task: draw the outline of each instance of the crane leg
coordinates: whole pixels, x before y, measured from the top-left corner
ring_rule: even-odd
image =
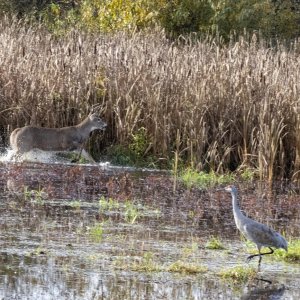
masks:
[[[267,247],[270,249],[270,252],[262,253],[260,252],[260,248],[259,250],[259,254],[257,254],[251,255],[247,257],[247,262],[248,262],[253,258],[257,256],[259,256],[259,265],[260,265],[262,258],[263,254],[264,255],[272,254],[274,251],[271,247]]]

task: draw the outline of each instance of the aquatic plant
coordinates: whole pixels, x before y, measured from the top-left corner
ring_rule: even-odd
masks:
[[[208,268],[200,265],[196,263],[187,262],[179,260],[169,265],[166,269],[166,271],[171,272],[179,273],[184,274],[195,274],[207,272]]]
[[[198,243],[196,242],[192,242],[190,246],[187,246],[182,249],[182,257],[185,258],[189,257],[197,253],[198,249]]]
[[[39,187],[38,189],[29,189],[29,187],[28,186],[24,186],[24,192],[23,190],[24,196],[24,200],[26,201],[30,200],[35,203],[39,205],[43,205],[44,203],[44,199],[46,196],[46,192],[45,194],[44,189]]]
[[[132,202],[128,200],[125,203],[125,220],[131,224],[135,223],[136,219],[137,220],[140,215],[140,213],[138,207]]]
[[[257,269],[256,271],[253,267],[249,267],[240,265],[241,266],[236,266],[232,268],[226,269],[221,270],[218,274],[220,276],[224,279],[235,284],[245,283],[246,282],[250,280],[254,279],[257,274]]]
[[[108,198],[108,199],[103,196],[101,196],[101,198],[99,200],[99,206],[100,206],[99,210],[104,211],[109,211],[117,209],[119,209],[120,205],[118,201],[112,198]]]
[[[96,242],[100,242],[102,240],[103,236],[103,231],[104,233],[103,227],[103,223],[96,223],[91,227],[89,227],[87,228],[88,232],[89,235],[92,240]]]
[[[205,245],[205,248],[212,250],[224,250],[225,248],[221,241],[218,237],[212,236],[211,236]]]
[[[153,257],[154,257],[153,253],[151,252],[148,252],[144,253],[143,257],[134,259],[134,262],[129,262],[125,260],[127,259],[121,258],[117,259],[114,264],[116,268],[118,268],[126,270],[130,270],[140,272],[159,272],[163,271],[163,267],[155,262]]]

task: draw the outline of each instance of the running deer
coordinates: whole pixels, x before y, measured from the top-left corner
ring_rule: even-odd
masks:
[[[95,162],[91,156],[83,149],[85,143],[89,137],[89,134],[96,129],[105,130],[107,124],[95,113],[90,113],[80,124],[73,126],[58,128],[48,128],[31,126],[27,126],[15,129],[10,136],[10,144],[16,155],[20,156],[29,151],[36,149],[47,151],[78,151],[83,157],[92,162]]]

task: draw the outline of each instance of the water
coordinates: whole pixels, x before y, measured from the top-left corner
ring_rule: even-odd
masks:
[[[187,191],[179,184],[174,193],[172,178],[165,172],[154,172],[129,168],[115,168],[108,164],[84,165],[53,163],[42,163],[2,162],[0,166],[0,190],[1,194],[0,209],[0,299],[263,299],[300,299],[300,265],[285,263],[271,259],[263,258],[261,272],[256,276],[261,279],[242,284],[234,285],[218,276],[220,270],[239,265],[248,266],[245,262],[248,250],[242,241],[234,225],[229,194],[215,189],[206,191],[197,189]],[[270,189],[261,183],[238,185],[241,193],[241,206],[249,215],[285,233],[287,237],[300,238],[299,212],[300,208],[299,187],[291,185],[277,184],[275,189]],[[196,275],[180,274],[167,271],[167,267],[179,260],[207,267],[207,271]],[[133,271],[131,266],[148,258],[162,269],[158,272]],[[210,236],[219,236],[226,250],[208,250],[205,246]],[[253,260],[249,265],[256,267],[257,261]]]

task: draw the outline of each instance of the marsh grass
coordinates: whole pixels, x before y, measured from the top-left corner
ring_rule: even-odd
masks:
[[[225,246],[224,246],[219,238],[214,236],[211,236],[207,242],[205,246],[206,249],[215,250],[222,250],[226,249]]]
[[[122,257],[118,259],[114,262],[115,267],[119,269],[135,271],[140,272],[159,272],[163,271],[163,267],[156,262],[154,260],[154,256],[152,252],[147,252],[140,258],[134,260],[136,261],[129,261]]]
[[[103,228],[103,223],[96,223],[92,226],[87,228],[88,230],[88,234],[92,241],[93,240],[95,242],[101,242],[103,238],[104,229]]]
[[[166,266],[165,266],[158,262],[154,258],[154,254],[151,252],[146,252],[142,257],[136,258],[132,261],[125,258],[126,257],[121,257],[114,261],[114,266],[119,269],[128,270],[139,272],[165,272],[178,273],[186,275],[190,275],[207,272],[208,270],[207,268],[197,263],[189,262],[181,260],[176,261]]]
[[[192,275],[193,274],[204,273],[208,271],[208,268],[204,266],[200,265],[196,263],[187,262],[179,260],[166,267],[168,272],[178,273],[186,275],[188,274]]]
[[[28,186],[24,186],[24,190],[23,192],[24,196],[24,200],[26,201],[30,200],[30,201],[39,205],[43,205],[44,203],[44,199],[47,198],[47,195],[43,188],[33,189],[29,189],[29,187]]]
[[[99,206],[100,206],[99,210],[102,211],[107,211],[118,210],[120,207],[120,205],[118,201],[112,198],[108,198],[107,200],[104,196],[100,196],[102,197],[99,200]]]
[[[218,274],[223,279],[230,282],[230,283],[239,284],[247,282],[253,279],[254,279],[257,274],[257,270],[251,267],[241,266],[237,266],[235,267],[221,270]]]
[[[300,155],[299,130],[299,95],[300,87],[299,74],[300,66],[299,45],[296,41],[289,49],[280,45],[275,49],[270,49],[269,45],[255,36],[245,36],[224,46],[210,37],[197,40],[187,38],[170,42],[162,31],[127,33],[122,32],[108,35],[89,34],[75,30],[61,37],[53,36],[41,26],[29,26],[18,20],[3,17],[0,21],[0,87],[1,91],[0,112],[0,127],[4,142],[8,145],[8,135],[14,128],[26,125],[60,127],[79,123],[88,113],[94,103],[102,105],[101,114],[109,125],[104,135],[93,134],[89,145],[95,157],[99,157],[104,147],[113,144],[121,145],[144,159],[149,156],[157,158],[157,164],[171,162],[176,152],[178,161],[197,170],[211,170],[219,174],[236,169],[242,165],[257,169],[259,178],[271,180],[275,177],[288,177],[299,178]]]
[[[233,174],[227,174],[219,175],[212,171],[208,173],[201,171],[199,172],[195,170],[191,169],[187,169],[181,173],[180,178],[181,180],[187,188],[197,187],[200,188],[209,188],[222,184],[226,184],[231,183],[233,182],[235,178]]]

